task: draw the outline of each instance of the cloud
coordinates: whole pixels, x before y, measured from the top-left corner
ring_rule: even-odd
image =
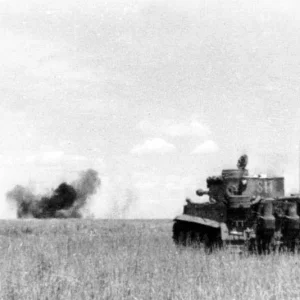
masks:
[[[25,158],[25,162],[28,164],[55,164],[61,162],[65,157],[65,155],[63,151],[45,151],[37,154],[29,155],[28,154]]]
[[[63,159],[64,155],[64,152],[62,151],[49,151],[42,153],[42,154],[40,158],[41,162],[46,164],[50,164],[59,162]]]
[[[169,143],[164,140],[160,138],[153,138],[151,139],[147,139],[143,144],[139,144],[134,147],[131,151],[132,154],[141,154],[158,153],[162,154],[172,152],[176,150],[176,148],[173,144]]]
[[[134,187],[140,190],[146,190],[154,188],[157,186],[157,182],[149,181],[143,181],[141,180],[139,181],[134,184]]]
[[[64,162],[65,163],[72,163],[77,162],[79,163],[88,161],[88,158],[84,156],[80,155],[74,155],[66,154],[62,151],[44,151],[39,153],[31,155],[27,155],[25,158],[25,163],[30,164],[43,164],[48,165],[60,163]]]
[[[12,111],[7,108],[4,105],[0,104],[0,128],[1,144],[0,151],[2,155],[9,154],[23,150],[23,151],[29,148],[34,142],[34,138],[36,134],[37,130],[34,125],[34,122],[29,117],[27,113],[21,110],[16,111]]]
[[[201,154],[214,153],[219,151],[219,148],[217,144],[212,140],[208,140],[204,142],[196,147],[191,153],[192,154]]]
[[[196,120],[186,121],[182,122],[178,122],[174,120],[166,120],[159,122],[153,123],[147,120],[143,120],[138,124],[138,128],[144,132],[151,134],[164,134],[172,137],[195,136],[199,136],[203,137],[209,135],[211,131],[208,126]]]
[[[0,161],[1,165],[6,166],[26,166],[26,168],[39,167],[63,167],[67,169],[73,168],[77,169],[86,168],[92,168],[103,171],[106,167],[105,160],[101,157],[87,157],[83,155],[65,153],[64,151],[56,150],[46,150],[24,155],[18,155],[20,154],[12,155],[4,155],[0,154]]]

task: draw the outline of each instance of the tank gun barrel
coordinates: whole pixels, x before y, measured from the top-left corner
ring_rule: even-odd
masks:
[[[196,195],[201,196],[199,197],[206,195],[210,195],[210,192],[207,190],[199,189],[197,190],[196,191]]]

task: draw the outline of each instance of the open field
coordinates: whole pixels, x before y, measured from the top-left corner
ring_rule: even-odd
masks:
[[[300,299],[300,255],[241,256],[220,252],[205,256],[201,250],[185,249],[177,249],[173,244],[171,238],[172,222],[168,220],[134,221],[108,220],[33,220],[19,221],[0,221],[0,268],[1,272],[0,291],[0,299],[224,299],[277,299]]]

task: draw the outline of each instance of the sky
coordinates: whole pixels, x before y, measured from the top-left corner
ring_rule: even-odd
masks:
[[[91,200],[89,208],[96,217],[157,218],[171,218],[181,213],[187,196],[199,202],[194,190],[206,187],[206,177],[220,174],[223,168],[234,168],[240,155],[247,153],[249,157],[249,169],[251,173],[261,172],[285,177],[287,193],[299,190],[300,92],[300,18],[298,1],[235,1],[199,0],[195,1],[137,0],[116,1],[50,0],[0,0],[0,191],[0,218],[12,218],[16,213],[6,199],[6,193],[17,184],[24,185],[39,193],[50,190],[62,181],[72,181],[82,169],[92,168],[98,171],[102,182],[100,190]]]

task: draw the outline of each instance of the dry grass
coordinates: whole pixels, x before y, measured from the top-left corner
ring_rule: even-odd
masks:
[[[300,299],[300,256],[296,255],[245,256],[241,257],[223,252],[215,253],[211,255],[204,255],[202,251],[190,249],[181,250],[174,246],[171,239],[171,221],[138,221],[46,220],[48,221],[33,220],[29,221],[0,221],[0,228],[0,299],[165,299],[231,299]]]

